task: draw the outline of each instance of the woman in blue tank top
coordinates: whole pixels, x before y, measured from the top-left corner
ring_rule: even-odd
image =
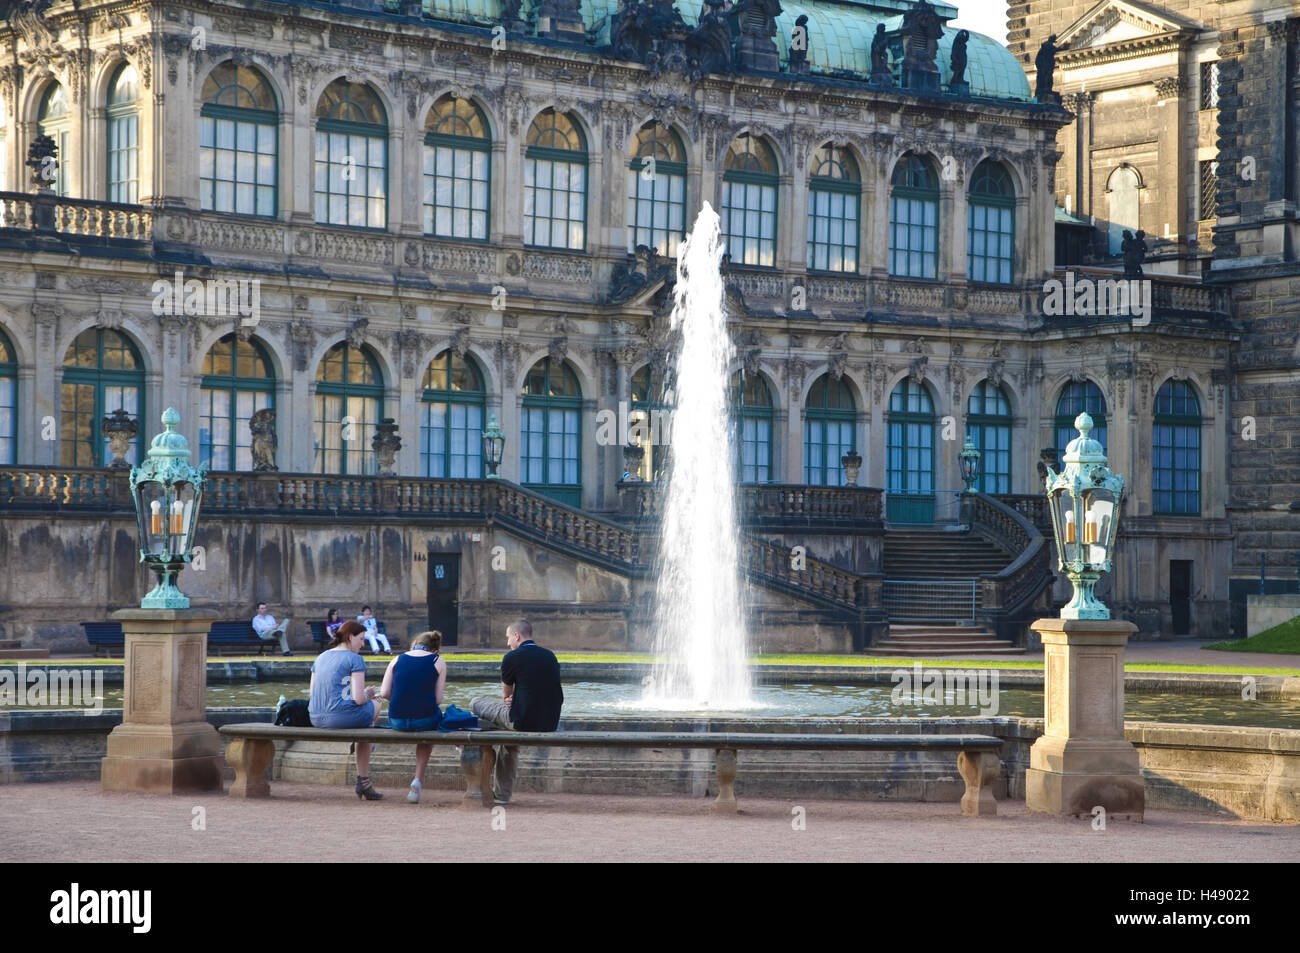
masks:
[[[446,678],[446,663],[438,654],[441,644],[441,632],[427,631],[416,636],[409,651],[395,657],[390,663],[384,675],[380,696],[389,700],[389,727],[401,731],[427,731],[436,729],[442,720],[441,704],[443,700]],[[431,744],[417,744],[417,770],[408,795],[409,803],[418,803],[427,766],[432,750]]]

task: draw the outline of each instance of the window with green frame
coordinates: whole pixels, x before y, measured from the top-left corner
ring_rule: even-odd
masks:
[[[423,159],[424,193],[424,233],[442,238],[488,241],[489,220],[491,141],[487,120],[481,110],[471,101],[448,94],[439,99],[432,107],[426,120]]]
[[[1200,497],[1201,467],[1201,435],[1202,421],[1199,402],[1195,392],[1187,382],[1169,379],[1159,388],[1154,405],[1152,481],[1153,497],[1153,513],[1161,515],[1199,515],[1201,510]]]
[[[138,422],[145,419],[143,361],[135,345],[122,333],[114,330],[90,328],[77,335],[64,357],[61,390],[60,458],[62,467],[101,467],[112,460],[107,438],[102,433],[102,418],[122,408]],[[140,435],[131,440],[126,460],[134,464],[140,463]]]
[[[736,455],[736,475],[738,482],[773,482],[773,448],[774,410],[770,390],[759,374],[747,374],[742,370],[734,373],[730,381],[729,400]]]
[[[377,95],[366,85],[339,78],[330,83],[322,94],[316,109],[315,158],[315,218],[318,223],[351,227],[383,229],[387,227],[388,130],[385,110]]]
[[[1065,450],[1070,442],[1079,436],[1074,426],[1074,419],[1085,410],[1093,420],[1094,426],[1089,437],[1099,442],[1104,450],[1107,445],[1106,402],[1098,386],[1090,380],[1069,382],[1063,389],[1057,402],[1055,420],[1056,447],[1059,457],[1063,457]]]
[[[666,479],[671,460],[671,434],[672,414],[675,408],[671,374],[668,369],[654,364],[647,364],[633,374],[630,383],[629,443],[640,446],[644,452],[638,474],[645,481]]]
[[[526,245],[580,251],[585,248],[586,226],[586,200],[588,155],[585,139],[580,128],[569,116],[548,108],[535,118],[528,131],[524,167],[524,222],[523,239]]]
[[[817,151],[810,164],[809,201],[807,224],[807,267],[811,270],[856,273],[858,269],[858,251],[861,178],[857,163],[847,149],[825,144]]]
[[[1015,206],[1014,188],[1009,174],[1001,164],[985,159],[976,167],[968,197],[968,281],[1010,285],[1014,274]]]
[[[278,105],[270,83],[258,69],[226,62],[214,68],[204,82],[200,115],[200,203],[203,210],[235,214],[271,217],[277,214],[278,152]]]
[[[271,362],[263,346],[254,339],[243,341],[234,333],[222,337],[205,355],[200,394],[199,427],[199,464],[215,470],[252,471],[250,419],[255,412],[274,406],[275,377]]]
[[[979,472],[974,488],[979,492],[994,494],[1010,494],[1010,463],[1012,418],[1010,404],[1003,389],[986,380],[976,384],[968,400],[967,432],[980,455]]]
[[[521,435],[521,483],[570,506],[581,506],[581,430],[582,396],[577,377],[566,362],[555,363],[548,356],[533,366],[525,379],[523,387]]]
[[[936,418],[932,399],[925,385],[906,377],[891,392],[887,417],[887,471],[888,517],[891,521],[928,523],[933,521],[935,493],[934,476],[934,447]]]
[[[778,165],[775,154],[767,143],[746,132],[733,141],[724,159],[721,229],[730,263],[774,268],[777,210]]]
[[[59,196],[68,196],[68,180],[67,169],[72,160],[69,147],[70,135],[70,119],[66,92],[63,86],[56,82],[50,84],[42,96],[38,110],[38,134],[51,137],[57,149],[54,178],[47,184]]]
[[[123,64],[117,71],[109,86],[107,109],[107,197],[110,202],[133,204],[138,202],[138,109],[139,89],[137,71],[129,64]]]
[[[315,442],[315,473],[372,475],[377,472],[377,461],[371,444],[375,429],[383,414],[383,378],[376,361],[366,350],[356,348],[343,341],[329,349],[317,368],[314,416]]]
[[[804,442],[804,483],[811,485],[840,486],[844,481],[841,458],[856,446],[854,436],[856,417],[855,405],[849,386],[842,380],[837,380],[830,374],[824,374],[811,386],[805,405]]]
[[[433,478],[478,479],[482,477],[482,439],[486,395],[482,374],[471,359],[447,350],[434,358],[425,371],[421,409],[420,450],[421,475]]]
[[[637,134],[629,167],[627,216],[628,252],[641,245],[654,249],[661,256],[675,258],[678,246],[685,234],[686,156],[681,140],[674,131],[659,123],[651,122],[642,127]]]
[[[14,465],[17,461],[17,432],[17,376],[18,368],[15,350],[5,333],[0,330],[0,465]]]
[[[939,186],[937,175],[930,161],[913,153],[906,153],[900,159],[892,176],[890,202],[890,274],[901,277],[930,279],[937,279]]]

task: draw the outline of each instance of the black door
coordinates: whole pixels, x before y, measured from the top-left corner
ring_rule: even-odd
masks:
[[[429,627],[441,632],[443,646],[457,646],[458,631],[460,554],[445,554],[430,552],[428,556],[428,599]]]
[[[1172,615],[1173,634],[1178,635],[1191,634],[1192,560],[1170,560],[1170,595]]]

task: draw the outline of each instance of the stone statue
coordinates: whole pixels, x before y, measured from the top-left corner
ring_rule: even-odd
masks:
[[[275,472],[279,470],[275,461],[278,442],[275,425],[276,413],[273,408],[265,408],[255,412],[250,418],[249,425],[251,436],[251,451],[253,462],[253,471],[258,472]]]
[[[612,273],[609,302],[621,302],[633,297],[649,285],[657,282],[665,277],[671,263],[669,259],[661,260],[656,250],[642,244],[637,246],[634,253],[629,254],[625,262],[619,262]]]
[[[106,465],[111,469],[128,469],[133,465],[125,458],[130,451],[130,441],[136,437],[139,427],[138,421],[132,418],[127,410],[120,408],[103,417],[100,429],[109,442],[109,448],[114,458]]]
[[[789,50],[788,65],[790,73],[805,74],[810,73],[810,65],[808,61],[808,52],[810,40],[808,26],[808,18],[807,14],[801,14],[796,20],[796,24]]]
[[[740,0],[732,6],[728,14],[738,37],[735,48],[735,62],[739,68],[775,73],[779,71],[779,54],[774,38],[777,31],[776,18],[783,12],[779,0]]]
[[[707,9],[701,13],[697,27],[686,39],[686,50],[691,66],[691,79],[697,80],[711,73],[730,73],[733,68],[733,54],[731,30],[724,10],[725,0],[705,0]]]
[[[59,168],[58,155],[58,147],[53,138],[47,135],[39,135],[32,142],[29,147],[26,165],[32,169],[33,183],[39,191],[50,192]]]
[[[501,0],[502,24],[508,32],[522,32],[526,25],[521,16],[522,0]]]
[[[1143,264],[1147,250],[1144,231],[1138,230],[1135,235],[1129,230],[1124,230],[1120,246],[1124,264],[1124,278],[1141,278],[1143,274]]]
[[[920,0],[904,14],[899,33],[904,38],[903,86],[910,89],[938,91],[939,87],[940,73],[936,60],[939,40],[943,33],[942,22],[934,8],[925,0]]]
[[[401,438],[397,433],[397,425],[394,418],[383,418],[377,426],[371,442],[378,464],[378,476],[395,476],[395,459],[402,446]]]
[[[889,86],[893,84],[893,78],[889,62],[889,37],[884,23],[878,23],[872,40],[870,56],[871,60],[871,71],[869,80],[872,84]]]
[[[1047,479],[1049,468],[1054,471],[1058,468],[1058,448],[1044,448],[1040,450],[1040,458],[1037,464],[1037,470],[1040,480],[1044,481]]]
[[[969,93],[969,84],[966,80],[965,75],[968,61],[967,46],[970,36],[969,31],[962,29],[953,41],[950,64],[951,76],[949,87],[949,92],[964,94]]]
[[[1055,45],[1056,35],[1052,34],[1044,41],[1036,55],[1035,62],[1037,71],[1036,94],[1036,101],[1040,103],[1061,103],[1060,93],[1055,92],[1053,87],[1054,81],[1055,57],[1060,48]]]

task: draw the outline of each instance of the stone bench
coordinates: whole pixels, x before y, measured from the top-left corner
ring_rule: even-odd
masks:
[[[268,797],[271,791],[266,772],[274,757],[276,740],[451,745],[462,747],[461,768],[467,785],[461,807],[492,806],[491,776],[495,761],[495,746],[664,748],[713,750],[719,790],[713,811],[733,814],[737,809],[734,791],[738,751],[768,749],[854,751],[956,751],[957,767],[966,785],[960,809],[963,815],[996,815],[993,785],[1000,772],[1000,738],[982,735],[852,734],[763,734],[716,732],[689,733],[598,731],[562,731],[538,733],[495,730],[438,732],[400,732],[383,728],[336,730],[252,723],[227,725],[218,730],[230,739],[225,756],[237,775],[228,794],[238,797]]]

